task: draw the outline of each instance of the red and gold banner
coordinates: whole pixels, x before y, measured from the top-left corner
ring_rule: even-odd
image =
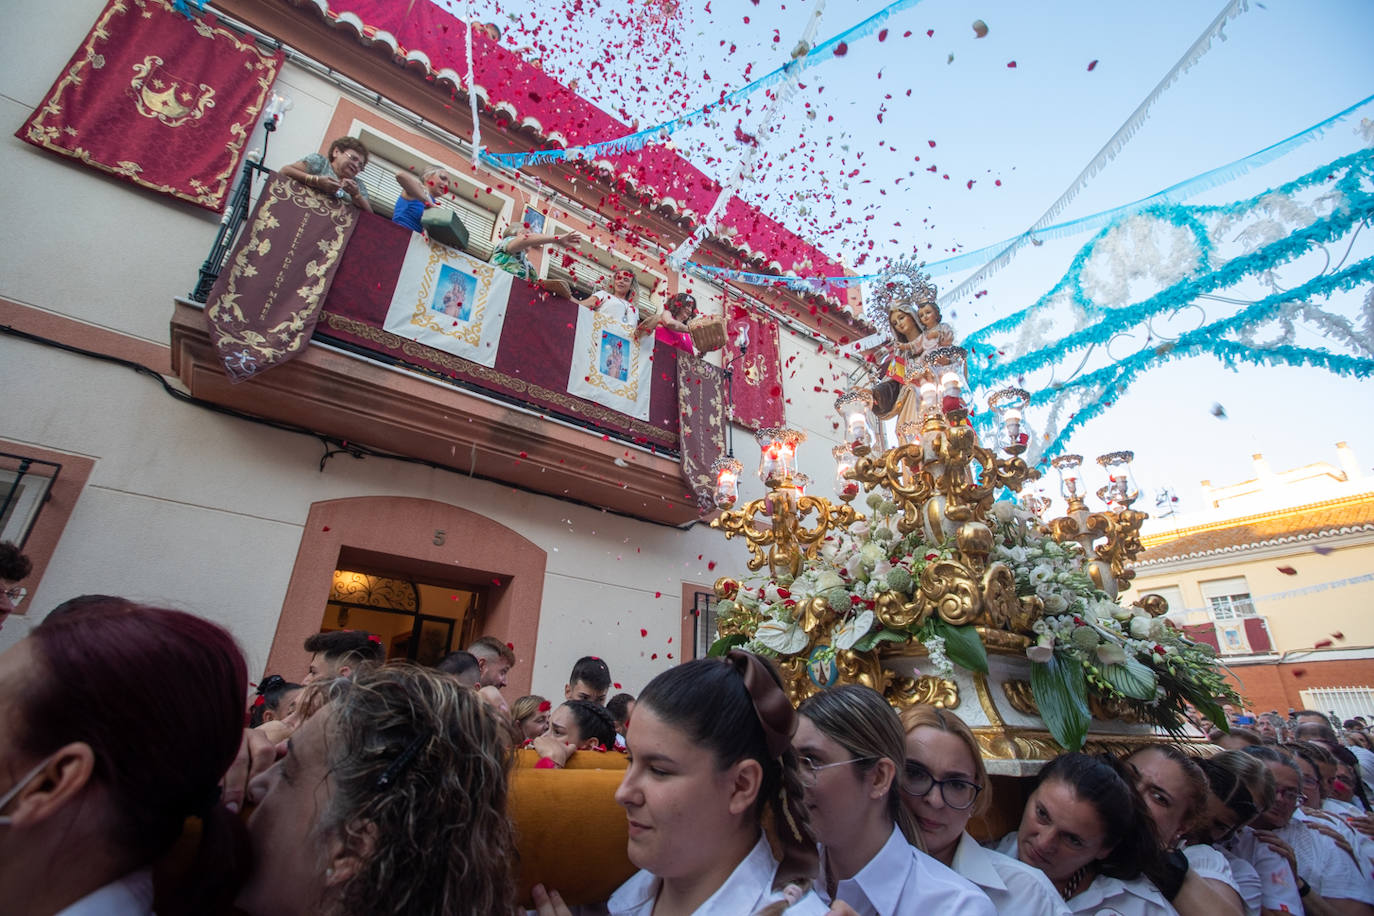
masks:
[[[723,370],[684,352],[678,354],[677,373],[680,418],[679,433],[682,476],[703,515],[714,508],[715,475],[711,465],[725,452],[724,425]]]
[[[297,355],[310,341],[325,299],[360,214],[351,202],[314,191],[291,179],[274,175],[265,188],[253,215],[213,287],[206,308],[211,337],[230,380],[241,381]]]
[[[730,315],[728,326],[728,339],[724,358],[732,368],[731,394],[734,422],[751,429],[783,426],[785,422],[778,331],[777,325],[767,318],[736,305],[727,305]],[[738,344],[742,329],[747,330],[747,345],[742,360]]]
[[[284,55],[279,50],[269,55],[227,28],[215,25],[212,17],[189,19],[165,0],[110,0],[50,91],[16,134],[20,139],[135,184],[217,211],[223,210],[247,141],[266,103]]]

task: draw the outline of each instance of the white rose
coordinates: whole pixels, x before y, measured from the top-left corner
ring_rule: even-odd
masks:
[[[1043,597],[1046,612],[1052,614],[1058,614],[1064,612],[1068,607],[1068,603],[1065,598],[1056,593],[1052,593]]]
[[[1119,646],[1109,643],[1105,643],[1097,647],[1096,653],[1100,662],[1105,665],[1124,663],[1126,656],[1124,650]]]
[[[816,575],[815,586],[816,591],[824,591],[839,587],[843,587],[844,583],[842,577],[832,570],[825,570]]]
[[[1139,639],[1145,639],[1150,638],[1151,630],[1151,620],[1148,618],[1136,617],[1132,617],[1130,621],[1130,632],[1133,637]]]
[[[991,508],[992,515],[1000,522],[1004,524],[1009,523],[1015,518],[1015,507],[1011,502],[1005,501],[998,501],[993,504]]]

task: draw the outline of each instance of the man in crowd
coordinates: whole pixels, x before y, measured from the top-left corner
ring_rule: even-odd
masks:
[[[351,677],[363,664],[379,664],[385,661],[386,653],[380,637],[362,630],[340,630],[314,634],[306,639],[304,647],[311,655],[307,674],[301,683],[308,684],[318,680],[331,680],[338,677]]]
[[[437,670],[455,677],[464,686],[470,688],[476,688],[480,680],[481,670],[478,660],[472,653],[462,650],[456,650],[443,658],[436,667]]]
[[[467,647],[467,651],[477,659],[480,673],[478,682],[481,688],[490,687],[499,690],[507,685],[507,675],[516,662],[515,652],[511,646],[492,636],[482,636]]]
[[[611,678],[607,664],[601,658],[590,656],[581,657],[575,664],[565,687],[565,700],[586,700],[605,707],[607,694],[611,684]]]

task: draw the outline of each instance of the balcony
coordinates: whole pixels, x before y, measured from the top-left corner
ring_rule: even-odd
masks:
[[[1223,657],[1271,654],[1275,649],[1266,618],[1261,616],[1249,616],[1218,620],[1211,617],[1207,611],[1188,612],[1189,616],[1182,624],[1182,629],[1190,639],[1210,645]]]
[[[698,519],[697,505],[682,477],[679,451],[678,350],[656,342],[653,351],[648,416],[643,420],[567,393],[574,335],[581,308],[514,277],[493,365],[482,365],[390,333],[384,328],[392,292],[414,233],[378,216],[361,213],[322,306],[311,341],[293,358],[239,383],[230,380],[212,341],[203,304],[190,299],[177,299],[171,323],[172,366],[195,397],[272,421],[305,428],[338,448],[353,445],[662,524],[684,526]],[[242,221],[231,218],[204,269],[212,282]],[[254,311],[252,302],[239,302],[244,312]]]

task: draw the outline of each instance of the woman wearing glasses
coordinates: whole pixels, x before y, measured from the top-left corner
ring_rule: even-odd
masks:
[[[978,886],[991,900],[998,912],[1040,916],[1066,916],[1070,912],[1042,871],[979,845],[965,830],[969,819],[986,811],[992,801],[986,772],[975,737],[965,722],[951,712],[921,704],[906,709],[900,718],[906,730],[905,763],[901,784],[905,808],[916,819],[930,855]]]
[[[799,760],[809,818],[822,851],[818,891],[826,901],[842,901],[861,916],[946,912],[990,916],[997,911],[980,889],[922,851],[920,833],[911,812],[902,803],[900,780],[905,760],[902,729],[896,713],[878,693],[860,685],[845,685],[812,696],[799,707],[799,724],[792,743]]]

